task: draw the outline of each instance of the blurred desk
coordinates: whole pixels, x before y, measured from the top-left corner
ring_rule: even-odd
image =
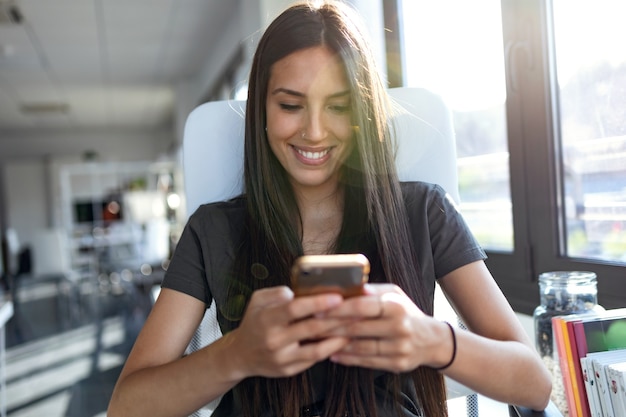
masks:
[[[544,411],[538,412],[523,407],[511,406],[474,393],[464,386],[457,383],[453,379],[446,378],[446,384],[448,392],[448,399],[447,403],[450,417],[541,417],[564,417],[552,401]]]
[[[449,417],[544,417],[564,417],[558,409],[553,403],[550,403],[546,410],[539,412],[522,407],[516,407],[478,395],[473,396],[460,397],[448,400]]]
[[[539,412],[521,407],[517,407],[509,406],[510,412],[510,417],[562,417],[563,415],[554,403],[550,402],[545,411]]]
[[[0,293],[0,417],[6,417],[6,406],[7,402],[6,393],[6,343],[5,334],[6,324],[13,315],[13,302]]]

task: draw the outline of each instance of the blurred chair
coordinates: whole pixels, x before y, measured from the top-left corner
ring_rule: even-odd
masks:
[[[14,228],[8,228],[5,233],[6,254],[7,258],[5,262],[6,266],[6,273],[9,275],[15,275],[18,271],[18,254],[20,250],[20,244],[17,232]]]
[[[61,228],[42,228],[34,232],[31,245],[32,251],[32,272],[28,280],[28,287],[32,290],[37,287],[54,289],[58,324],[65,328],[70,328],[82,322],[85,317],[85,302],[81,296],[79,276],[72,268],[71,262],[69,241],[66,231]]]
[[[20,241],[17,231],[13,228],[8,228],[5,233],[6,257],[6,278],[10,293],[14,301],[17,301],[17,289],[22,276],[32,273],[32,252],[30,246],[23,246]]]
[[[33,258],[33,276],[37,279],[42,279],[52,277],[64,277],[71,279],[71,271],[70,255],[67,236],[64,230],[55,228],[47,228],[36,231],[31,245]]]

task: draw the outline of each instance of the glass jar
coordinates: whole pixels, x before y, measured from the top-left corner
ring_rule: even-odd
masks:
[[[584,271],[554,271],[543,273],[539,275],[540,304],[535,310],[533,315],[534,321],[536,348],[542,357],[553,356],[554,343],[552,333],[552,317],[562,315],[592,313],[603,309],[597,303],[597,278],[595,273]]]

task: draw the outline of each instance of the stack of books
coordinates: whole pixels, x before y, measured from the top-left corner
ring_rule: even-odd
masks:
[[[557,316],[552,319],[553,334],[559,361],[568,408],[570,417],[626,417],[626,308],[598,312],[576,315]]]

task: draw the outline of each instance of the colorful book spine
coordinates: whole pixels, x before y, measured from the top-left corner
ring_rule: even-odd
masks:
[[[559,362],[564,379],[564,388],[567,399],[570,394],[572,398],[568,400],[568,407],[572,416],[575,412],[578,417],[592,417],[591,409],[596,399],[590,397],[583,376],[583,371],[581,360],[590,353],[626,348],[626,308],[603,311],[592,311],[581,314],[575,314],[557,317],[556,321],[560,323],[561,329],[559,333],[555,333],[555,340],[562,345],[562,349],[567,363],[564,363],[563,358],[559,352],[560,361]],[[597,388],[597,380],[594,387]]]
[[[557,316],[552,318],[553,335],[556,345],[563,382],[564,391],[570,417],[583,417],[580,408],[577,407],[573,391],[572,378],[568,361],[568,351],[570,360],[571,360],[571,354],[567,345],[566,338],[567,329],[563,316]]]
[[[564,319],[566,326],[566,345],[568,348],[568,365],[570,369],[570,374],[573,394],[577,409],[582,417],[590,417],[590,408],[584,383],[580,361],[580,356],[578,352],[573,325],[581,320],[578,315],[571,318],[565,317]]]

